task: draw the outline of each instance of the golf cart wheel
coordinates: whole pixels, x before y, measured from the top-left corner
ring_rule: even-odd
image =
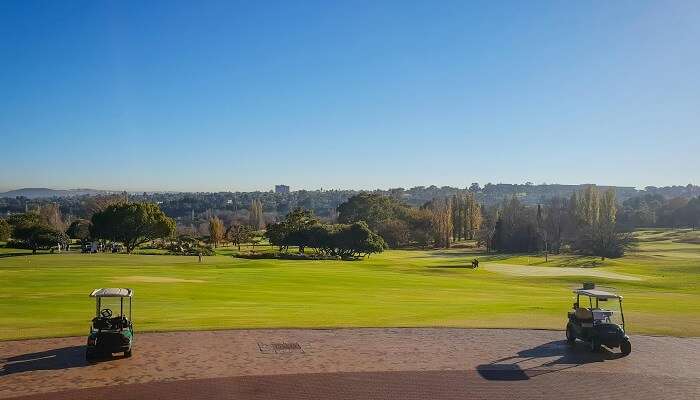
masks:
[[[601,345],[598,339],[594,338],[591,338],[589,344],[591,352],[596,352],[600,350],[601,346]]]
[[[620,343],[620,345],[621,353],[626,356],[627,354],[628,356],[631,352],[631,342],[630,344],[629,340],[625,340]]]
[[[576,338],[573,328],[570,324],[567,324],[566,333],[566,338],[567,342],[570,346],[575,344]]]
[[[131,349],[124,352],[124,357],[130,357],[132,356],[132,352]]]

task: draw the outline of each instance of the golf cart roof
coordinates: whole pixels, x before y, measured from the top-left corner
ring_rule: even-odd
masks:
[[[98,288],[100,289],[95,289],[90,293],[90,297],[133,297],[133,290],[129,288]]]
[[[612,293],[600,290],[594,289],[577,289],[572,292],[577,294],[596,298],[601,299],[608,299],[613,298],[622,299],[622,296]]]

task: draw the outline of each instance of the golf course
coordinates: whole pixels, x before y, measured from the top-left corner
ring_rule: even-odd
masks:
[[[528,328],[563,329],[572,300],[571,289],[588,280],[623,294],[628,330],[633,333],[700,337],[700,232],[687,230],[657,230],[637,231],[638,247],[620,259],[550,255],[546,263],[543,255],[520,255],[488,254],[470,247],[442,250],[392,250],[358,261],[244,259],[231,257],[232,247],[219,248],[216,256],[204,257],[200,264],[196,257],[143,254],[82,254],[75,252],[33,255],[13,249],[0,249],[0,279],[3,291],[0,295],[0,336],[1,340],[79,335],[86,333],[94,313],[94,302],[87,296],[94,287],[129,287],[134,289],[134,326],[139,331],[165,331],[251,328],[418,327]],[[469,268],[474,257],[481,261],[478,269]]]

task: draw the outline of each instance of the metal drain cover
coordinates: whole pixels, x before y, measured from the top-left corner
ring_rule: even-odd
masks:
[[[258,345],[260,352],[266,354],[276,354],[299,353],[304,353],[304,352],[301,346],[298,342],[288,342],[266,343],[260,343],[259,341]]]

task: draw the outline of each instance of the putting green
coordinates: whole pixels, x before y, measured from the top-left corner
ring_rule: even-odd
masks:
[[[526,265],[519,265],[492,263],[484,263],[483,267],[487,270],[510,275],[517,276],[544,277],[569,276],[576,276],[594,278],[603,278],[612,280],[635,281],[639,281],[644,279],[636,276],[626,275],[610,271],[576,267],[563,267],[557,268]]]
[[[163,276],[121,276],[114,278],[114,282],[123,284],[124,283],[203,283],[207,281],[196,279],[185,279]]]

